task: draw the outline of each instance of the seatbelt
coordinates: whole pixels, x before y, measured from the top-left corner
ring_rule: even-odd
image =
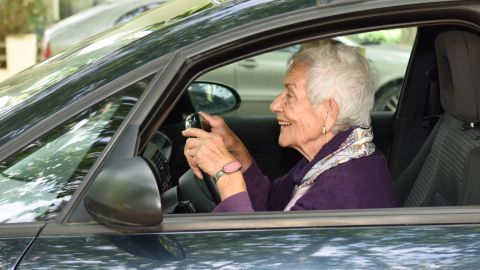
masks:
[[[433,128],[440,117],[440,99],[439,90],[438,73],[437,69],[436,64],[427,70],[426,75],[428,82],[428,89],[426,95],[427,95],[425,100],[427,101],[424,107],[424,114],[422,127],[428,129],[430,133]]]

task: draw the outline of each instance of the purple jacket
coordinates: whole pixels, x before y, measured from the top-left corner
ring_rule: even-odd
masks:
[[[395,197],[392,183],[384,155],[377,151],[373,155],[352,160],[332,168],[321,174],[313,185],[294,205],[290,210],[350,209],[365,208],[386,208],[399,206]],[[290,200],[295,186],[299,183],[306,174],[317,162],[336,150],[346,139],[352,129],[339,133],[320,150],[312,161],[308,162],[306,158],[301,159],[288,173],[272,182],[262,173],[255,162],[245,171],[244,176],[248,193],[244,192],[237,193],[218,204],[213,212],[241,212],[264,211],[282,211]]]

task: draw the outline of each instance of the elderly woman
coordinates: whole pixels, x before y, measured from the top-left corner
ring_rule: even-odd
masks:
[[[242,212],[276,210],[297,210],[379,208],[398,206],[384,156],[375,150],[375,146],[372,142],[373,136],[370,126],[370,115],[374,102],[372,82],[372,76],[367,62],[356,48],[338,44],[334,44],[305,49],[294,55],[283,83],[283,90],[270,105],[271,111],[275,113],[281,129],[278,141],[282,147],[292,147],[305,156],[284,176],[272,181],[263,175],[244,145],[236,135],[229,129],[221,117],[202,114],[213,129],[209,133],[199,129],[188,129],[183,132],[184,136],[188,137],[184,152],[188,162],[197,177],[202,178],[201,170],[215,178],[222,200],[213,211],[219,212],[232,211]]]

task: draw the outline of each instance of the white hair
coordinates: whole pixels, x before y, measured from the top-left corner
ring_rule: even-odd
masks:
[[[306,76],[306,87],[310,104],[315,107],[322,101],[329,99],[335,100],[339,108],[339,113],[336,124],[333,128],[334,132],[345,130],[352,126],[369,127],[371,120],[370,115],[374,105],[373,75],[368,62],[360,52],[359,48],[338,43],[336,44],[329,44],[303,49],[292,56],[289,63],[290,67],[293,62],[303,62],[309,66]]]

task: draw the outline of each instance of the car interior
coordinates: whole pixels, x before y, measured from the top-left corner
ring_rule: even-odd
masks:
[[[399,201],[404,207],[471,205],[480,203],[480,185],[478,181],[480,157],[480,86],[474,75],[480,71],[480,33],[466,27],[453,25],[418,26],[396,111],[372,112],[372,124],[376,146],[387,158],[390,172]],[[180,213],[211,212],[216,204],[210,191],[203,181],[194,178],[183,156],[184,139],[181,135],[187,116],[198,111],[199,104],[194,104],[193,91],[188,90],[182,96],[161,126],[148,141],[140,144],[141,154],[157,173],[164,213]],[[272,180],[288,171],[302,157],[295,150],[282,148],[277,144],[279,128],[274,115],[236,115],[231,113],[223,115],[228,125],[245,144],[261,169]],[[210,66],[197,73],[196,78],[211,71]],[[194,89],[194,81],[187,89]],[[225,89],[235,92],[228,85]],[[293,45],[289,42],[284,48]]]

